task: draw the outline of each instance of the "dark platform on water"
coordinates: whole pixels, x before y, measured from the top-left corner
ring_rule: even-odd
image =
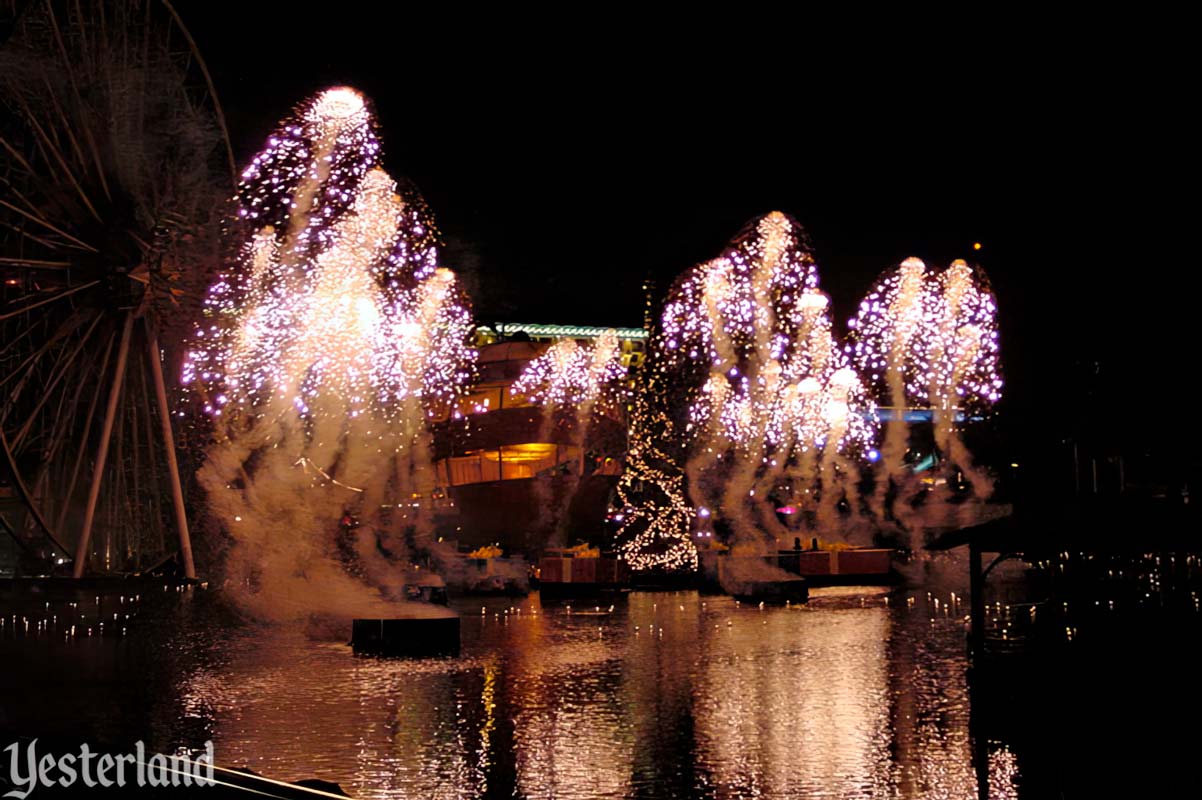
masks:
[[[633,574],[630,588],[641,591],[682,591],[706,588],[700,572],[643,572]]]
[[[791,580],[742,580],[732,587],[730,593],[737,601],[751,603],[764,603],[770,605],[783,605],[787,603],[799,604],[808,602],[808,590],[807,581],[803,579],[793,579]]]
[[[460,649],[460,620],[458,616],[413,618],[353,619],[351,644],[355,653],[399,657],[417,657],[458,656]]]
[[[582,583],[540,582],[538,589],[541,602],[547,603],[568,602],[575,600],[603,600],[610,601],[627,595],[631,589],[629,585],[610,583]]]

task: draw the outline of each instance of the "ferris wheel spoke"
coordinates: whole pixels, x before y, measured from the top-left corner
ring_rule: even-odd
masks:
[[[43,356],[81,323],[83,317],[79,314],[74,314],[58,325],[55,333],[21,364],[0,382],[2,387],[15,377],[21,376],[0,408],[0,426],[7,420],[12,409],[16,407],[24,388],[34,374]]]
[[[80,108],[84,105],[75,72],[63,38],[63,31],[55,14],[53,8],[47,7],[54,34],[54,40],[59,49],[59,54],[67,68],[67,76],[71,84],[71,93]],[[96,141],[90,126],[84,124],[82,128],[84,137],[87,141],[91,164],[95,169],[95,175],[106,198],[112,200],[112,193],[108,188],[108,181],[105,177],[105,166],[100,156],[100,148],[96,148]],[[87,25],[76,25],[78,37],[83,43],[82,53],[89,53]],[[82,150],[72,136],[72,143],[75,144],[76,154],[81,162],[88,162]],[[83,9],[76,0],[76,18],[83,20]],[[71,136],[72,125],[64,125],[67,135]],[[66,116],[60,108],[59,114],[66,124]]]
[[[70,423],[74,418],[74,414],[65,413],[68,408],[73,410],[78,407],[79,399],[86,384],[91,377],[93,371],[90,365],[85,365],[83,372],[75,382],[75,390],[68,405],[68,392],[64,389],[60,394],[59,399],[53,419],[54,423],[52,428],[44,462],[48,466],[55,461],[66,437]]]
[[[0,407],[0,423],[7,417],[9,406],[14,404],[26,379],[42,356],[52,346],[53,342],[45,342],[12,371],[0,381],[0,388],[15,378],[21,377],[6,403]]]
[[[93,253],[99,253],[98,249],[69,234],[37,215],[31,214],[4,200],[0,199],[0,205],[4,206],[30,220],[58,234],[83,249]]]
[[[0,145],[6,150],[10,157],[14,159],[28,174],[36,174],[36,172],[26,159],[22,156],[20,152],[9,143],[4,137],[0,136]]]
[[[220,103],[216,89],[204,60],[190,33],[172,4],[169,0],[162,0],[163,5],[171,15],[176,25],[187,42],[191,52],[203,76],[208,89],[209,95],[213,102],[214,112],[221,130],[230,172],[231,183],[236,186],[238,173],[223,109]]]
[[[75,493],[75,489],[87,451],[87,447],[96,413],[115,338],[115,331],[109,335],[96,377],[95,385],[87,412],[84,418],[84,424],[69,480],[61,501],[61,508],[56,523],[56,529],[63,529],[70,505]]]
[[[23,258],[0,257],[0,264],[9,264],[19,266],[24,266],[35,269],[54,269],[67,268],[71,266],[71,262],[67,261],[57,261]]]
[[[52,170],[57,162],[58,170],[72,186],[86,208],[97,221],[103,221],[78,180],[74,171],[62,154],[57,138],[51,132],[57,129],[44,127],[28,104],[19,98],[19,102],[24,110],[26,118],[35,134],[35,143]]]
[[[70,551],[63,546],[47,523],[32,495],[29,491],[21,476],[14,456],[1,426],[0,427],[0,448],[3,452],[4,459],[10,473],[13,485],[37,524],[43,531],[49,540],[65,555],[70,555]]]
[[[51,250],[58,250],[59,246],[55,243],[49,240],[31,233],[23,227],[19,227],[10,223],[5,220],[0,220],[0,225],[12,231],[25,238]]]
[[[85,156],[74,133],[74,127],[68,119],[65,112],[54,93],[50,93],[51,101],[61,120],[61,128],[67,141],[74,153],[75,161],[80,169],[85,170],[89,167],[90,161]],[[91,203],[82,187],[76,181],[76,188],[96,219],[101,220],[100,216]],[[69,174],[74,175],[74,171],[69,170]],[[74,78],[72,74],[72,84],[74,87]]]
[[[21,308],[0,315],[0,321],[3,321],[72,295],[100,284],[100,280],[94,280],[64,291],[52,297],[44,299]]]
[[[0,357],[2,357],[22,343],[25,338],[30,337],[35,330],[37,326],[30,326],[9,341],[2,347],[0,347]],[[0,387],[6,381],[0,380]]]
[[[14,198],[24,205],[24,211],[37,216],[41,217],[39,206],[28,196],[7,176],[0,175],[0,182],[5,188],[10,197]],[[30,167],[26,172],[26,176],[35,183],[39,180]],[[19,232],[23,230],[14,226],[6,221],[5,226]],[[52,241],[48,246],[57,247]]]
[[[87,343],[103,316],[97,314],[88,328],[82,336],[76,346],[65,359],[62,367],[57,369],[24,424],[12,439],[12,448],[18,449],[44,405],[52,395],[59,382],[66,375],[72,364]]]

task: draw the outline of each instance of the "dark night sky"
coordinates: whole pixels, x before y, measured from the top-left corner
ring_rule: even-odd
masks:
[[[641,279],[650,274],[664,287],[684,268],[715,255],[749,218],[777,208],[794,215],[811,234],[822,276],[842,324],[876,274],[911,254],[938,265],[971,254],[974,240],[999,296],[1011,409],[1029,421],[1051,396],[1094,396],[1093,407],[1126,431],[1172,431],[1162,409],[1132,408],[1141,381],[1158,405],[1167,401],[1181,340],[1198,339],[1183,316],[1197,283],[1182,218],[1158,207],[1186,178],[1176,150],[1184,140],[1171,47],[1139,59],[1071,26],[1008,30],[996,21],[958,37],[869,39],[847,30],[839,42],[789,20],[731,19],[709,30],[652,25],[634,20],[533,18],[511,10],[485,17],[461,8],[407,19],[411,4],[341,3],[347,13],[281,13],[279,4],[182,0],[176,4],[213,70],[240,161],[253,154],[276,121],[305,96],[330,84],[353,84],[376,102],[389,171],[412,178],[430,202],[449,245],[444,261],[465,277],[481,321],[503,320],[634,325],[641,323]],[[397,19],[385,20],[372,10],[395,7]],[[1049,433],[1069,426],[1045,419]],[[1100,361],[1101,377],[1085,378]]]

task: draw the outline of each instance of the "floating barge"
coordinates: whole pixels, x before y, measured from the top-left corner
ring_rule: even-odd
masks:
[[[846,548],[842,549],[781,550],[774,555],[732,555],[715,551],[701,551],[703,580],[743,602],[786,603],[806,602],[810,588],[838,585],[888,585],[898,580],[892,566],[893,550],[881,548]]]
[[[410,570],[406,573],[405,580],[393,602],[378,604],[379,615],[352,619],[351,646],[356,654],[398,657],[424,657],[457,656],[460,650],[460,616],[447,607],[447,590],[442,578],[427,571]],[[373,608],[364,611],[377,611]]]
[[[447,580],[449,588],[460,595],[521,597],[530,593],[530,568],[527,561],[520,557],[475,557],[468,555],[462,555],[449,566]]]
[[[877,585],[893,583],[897,577],[892,568],[893,550],[881,548],[850,548],[839,550],[783,550],[778,552],[776,563],[783,571],[805,578],[809,586],[854,585]]]
[[[387,656],[394,657],[424,657],[457,656],[460,650],[460,617],[453,612],[447,611],[446,616],[375,618],[358,618],[353,620],[351,645],[356,654]]]
[[[601,597],[629,592],[631,580],[629,567],[619,559],[611,555],[587,556],[576,555],[567,550],[551,550],[539,561],[538,582],[541,599],[545,600]]]
[[[801,578],[778,580],[753,580],[736,582],[727,592],[739,602],[756,603],[771,605],[805,604],[809,598],[809,590],[806,580]]]

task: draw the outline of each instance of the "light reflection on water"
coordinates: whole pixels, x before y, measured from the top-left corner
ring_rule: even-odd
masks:
[[[342,644],[315,644],[291,632],[239,631],[219,647],[223,660],[183,676],[179,694],[186,712],[212,718],[215,747],[222,760],[287,780],[315,776],[338,782],[355,796],[586,798],[682,796],[739,797],[969,797],[977,792],[969,735],[963,624],[908,612],[872,590],[825,590],[804,607],[764,610],[697,593],[635,593],[608,615],[571,614],[563,607],[540,608],[537,599],[487,602],[487,615],[464,603],[462,658],[451,660],[399,661],[354,658]],[[991,755],[992,797],[1014,795],[1013,759],[1000,750]]]
[[[336,782],[355,797],[525,798],[792,797],[974,797],[979,775],[987,775],[992,797],[1015,797],[1019,763],[1005,746],[993,741],[975,762],[969,719],[965,633],[961,614],[906,601],[923,592],[862,589],[817,589],[806,607],[761,609],[694,592],[634,593],[608,614],[541,606],[537,596],[511,601],[461,601],[463,654],[457,659],[389,660],[355,657],[343,642],[312,642],[302,632],[236,625],[200,597],[169,608],[166,618],[147,621],[128,638],[67,641],[55,636],[0,641],[0,656],[17,652],[23,661],[15,674],[0,674],[0,728],[112,742],[141,738],[160,752],[213,740],[219,762],[287,781],[314,777]]]

